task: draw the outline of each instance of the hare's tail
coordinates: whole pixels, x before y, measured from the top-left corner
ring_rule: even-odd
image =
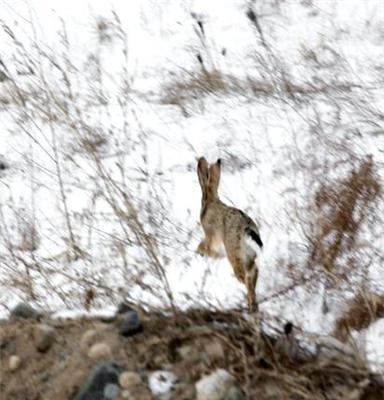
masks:
[[[259,247],[261,250],[263,247],[263,243],[260,236],[258,232],[257,232],[251,228],[247,228],[246,231],[246,233]]]

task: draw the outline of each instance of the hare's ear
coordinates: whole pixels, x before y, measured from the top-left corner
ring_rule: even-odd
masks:
[[[209,185],[213,193],[217,195],[220,178],[221,170],[221,159],[218,159],[216,163],[212,164],[209,171]]]
[[[208,163],[204,157],[200,157],[198,161],[197,171],[200,185],[203,192],[204,193],[206,192],[206,188],[209,174]]]

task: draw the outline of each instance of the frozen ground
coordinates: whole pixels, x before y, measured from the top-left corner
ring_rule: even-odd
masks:
[[[203,155],[210,160],[224,159],[220,191],[223,201],[243,209],[258,221],[265,246],[261,260],[257,293],[266,317],[291,320],[306,332],[325,334],[331,332],[341,306],[352,292],[335,292],[330,295],[330,313],[322,313],[324,288],[320,280],[277,295],[294,282],[294,277],[307,275],[308,238],[315,216],[310,204],[319,185],[343,175],[359,156],[371,155],[382,177],[384,156],[383,27],[384,5],[381,0],[266,1],[253,4],[260,30],[247,17],[247,3],[243,1],[49,1],[2,1],[1,6],[1,65],[11,79],[0,82],[0,153],[9,167],[0,173],[1,252],[0,307],[1,314],[21,299],[31,300],[54,311],[83,308],[91,288],[97,295],[90,300],[92,308],[106,308],[124,296],[154,305],[170,304],[169,291],[176,306],[244,307],[245,289],[236,281],[227,260],[202,259],[194,253],[202,234],[198,224],[200,191],[195,170],[197,157]],[[382,292],[383,265],[382,261],[383,231],[379,221],[361,228],[361,241],[370,244],[364,253],[369,260],[363,274],[367,286]],[[384,363],[384,320],[375,322],[366,335],[368,357]],[[206,72],[221,76],[208,92],[191,83],[193,76],[203,80]],[[138,229],[147,240],[143,242],[135,234]],[[377,207],[378,217],[384,211],[382,202]],[[223,88],[220,79],[232,82]],[[363,284],[360,275],[355,284]]]

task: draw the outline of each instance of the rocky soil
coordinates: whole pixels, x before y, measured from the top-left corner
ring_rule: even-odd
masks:
[[[1,360],[0,391],[2,400],[117,400],[121,399],[142,400],[162,399],[167,400],[321,399],[384,399],[384,385],[381,378],[372,374],[358,358],[344,350],[324,351],[317,350],[311,353],[304,350],[292,334],[292,326],[287,324],[284,331],[271,336],[261,332],[257,321],[236,312],[210,312],[198,310],[177,314],[146,312],[135,306],[121,305],[115,316],[107,319],[55,319],[37,312],[26,304],[21,304],[12,311],[9,319],[0,324],[0,352]]]

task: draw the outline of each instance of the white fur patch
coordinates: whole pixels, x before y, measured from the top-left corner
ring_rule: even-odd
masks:
[[[250,236],[246,234],[244,237],[245,251],[245,255],[247,259],[251,259],[255,257],[256,255],[257,259],[259,257],[261,253],[261,249],[260,248],[257,244]]]

